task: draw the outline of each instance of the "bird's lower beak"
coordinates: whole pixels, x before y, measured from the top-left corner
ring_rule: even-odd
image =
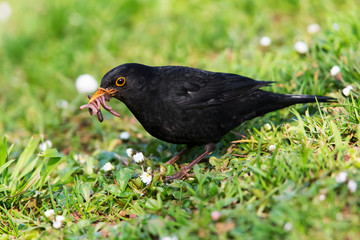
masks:
[[[93,94],[88,103],[89,104],[95,100],[96,99],[106,94],[105,98],[108,98],[112,96],[116,91],[117,90],[111,89],[98,88],[96,92]]]

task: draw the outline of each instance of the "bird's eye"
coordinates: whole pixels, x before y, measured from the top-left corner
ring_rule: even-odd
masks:
[[[125,77],[119,77],[118,79],[117,77],[116,84],[118,86],[123,86],[125,83]]]

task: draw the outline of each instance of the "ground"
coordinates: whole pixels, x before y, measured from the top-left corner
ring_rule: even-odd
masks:
[[[0,98],[0,239],[16,238],[23,239],[233,239],[358,239],[360,235],[360,195],[357,186],[360,182],[360,129],[359,125],[360,51],[360,24],[358,17],[360,6],[356,0],[329,1],[260,1],[153,1],[55,1],[35,0],[0,3],[0,80],[2,92]],[[184,147],[165,143],[149,136],[124,105],[113,100],[109,103],[124,116],[121,120],[105,112],[102,124],[78,108],[88,100],[75,86],[76,79],[83,74],[90,74],[99,82],[104,74],[112,68],[125,62],[136,62],[152,65],[185,65],[209,70],[236,73],[260,80],[276,81],[266,89],[282,93],[327,95],[338,99],[338,103],[296,105],[247,122],[224,137],[210,157],[194,167],[191,177],[164,184],[164,175],[172,173],[201,153],[202,148],[197,148],[187,154],[175,168],[168,167],[161,173],[150,172],[151,182],[147,186],[139,176],[149,167],[154,170]],[[127,148],[144,153],[145,159],[140,165],[127,155]],[[50,214],[52,208],[55,215],[66,217],[63,221]],[[298,41],[304,42],[299,49],[293,48]],[[260,45],[269,42],[264,36],[271,38],[270,46]],[[107,163],[109,170],[104,172],[103,166]]]

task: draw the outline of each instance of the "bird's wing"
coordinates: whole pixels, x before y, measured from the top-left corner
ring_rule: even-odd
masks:
[[[234,74],[210,72],[202,70],[189,68],[175,69],[171,74],[172,78],[169,82],[169,96],[180,106],[184,109],[193,109],[202,108],[210,106],[220,105],[227,102],[236,101],[239,99],[247,96],[257,89],[273,82],[258,81],[242,76]]]

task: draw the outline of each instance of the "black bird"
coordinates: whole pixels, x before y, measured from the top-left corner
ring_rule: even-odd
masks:
[[[133,63],[127,63],[114,68],[103,76],[99,90],[92,97],[87,105],[83,105],[81,109],[88,107],[91,115],[97,114],[100,121],[102,121],[101,106],[115,114],[113,110],[104,102],[113,97],[123,102],[130,110],[147,131],[153,136],[166,142],[178,144],[185,144],[188,146],[163,165],[175,163],[181,156],[197,145],[205,145],[205,151],[194,160],[168,179],[181,178],[196,164],[215,149],[215,145],[225,134],[245,121],[288,106],[299,103],[326,102],[335,100],[331,97],[308,95],[295,95],[279,94],[259,89],[274,82],[258,81],[237,74],[213,72],[182,66],[166,66],[154,67]]]

